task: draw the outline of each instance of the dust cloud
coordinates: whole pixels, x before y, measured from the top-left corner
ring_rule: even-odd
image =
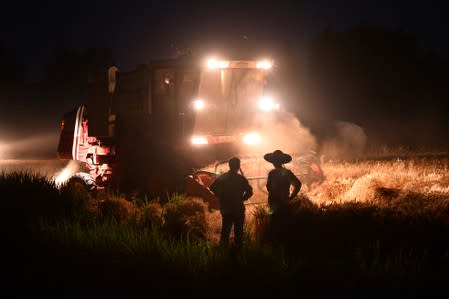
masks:
[[[321,154],[327,159],[353,159],[361,157],[363,154],[366,146],[367,140],[367,136],[363,128],[353,123],[340,121],[335,123],[335,133],[333,136],[329,137],[324,140],[322,145]]]
[[[11,137],[0,140],[0,159],[47,159],[56,158],[56,151],[58,144],[59,136],[59,132],[53,132],[49,133],[46,133],[18,138]]]
[[[59,137],[59,132],[47,133],[37,135],[21,137],[21,138],[9,136],[0,140],[0,174],[6,174],[15,172],[22,173],[28,173],[41,175],[46,177],[57,184],[61,184],[81,168],[80,162],[71,160],[60,160],[56,158],[56,153]]]
[[[292,155],[300,155],[312,150],[316,150],[317,143],[316,139],[312,134],[309,129],[303,126],[297,117],[290,113],[286,112],[280,112],[273,118],[266,120],[261,131],[262,135],[262,140],[257,146],[257,148],[249,148],[248,146],[242,145],[239,150],[243,155],[249,151],[254,152],[263,156],[264,153],[272,152],[275,150],[279,149]]]
[[[316,148],[317,144],[316,138],[312,134],[309,129],[303,126],[298,118],[297,118],[290,113],[281,113],[279,116],[267,130],[267,139],[270,143],[266,144],[265,152],[271,152],[277,149],[281,149],[283,151],[288,153],[300,155]]]
[[[33,160],[29,159],[5,159],[0,161],[0,175],[5,174],[14,173],[12,172],[25,173],[38,174],[46,177],[52,181],[67,165],[69,161],[68,160],[46,159],[37,159]]]

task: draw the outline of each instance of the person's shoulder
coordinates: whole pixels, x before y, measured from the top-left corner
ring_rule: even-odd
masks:
[[[294,174],[292,170],[290,169],[286,169],[288,168],[284,169],[289,173]]]
[[[248,178],[243,175],[239,174],[238,175],[239,179],[243,181],[248,181]]]
[[[241,180],[245,179],[246,181],[246,177],[241,174],[237,173],[233,172],[235,173],[230,173],[229,171],[229,177],[233,177],[234,179],[236,178],[240,180]]]
[[[273,169],[272,169],[267,173],[269,174],[273,174],[277,172],[277,169],[275,168]]]
[[[268,177],[271,178],[275,177],[282,176],[282,169],[280,169],[274,168],[276,169],[272,169],[268,174]]]
[[[292,179],[300,181],[299,180],[299,179],[293,171],[289,169],[287,169],[288,173],[288,174],[291,178]]]
[[[217,179],[218,180],[224,180],[228,178],[229,176],[229,172],[225,172],[227,173],[224,173],[218,176]]]
[[[214,181],[214,183],[218,183],[224,180],[226,180],[226,173],[218,175]]]
[[[296,176],[292,170],[291,169],[287,169],[287,173],[288,171],[289,175],[293,176],[297,177]]]

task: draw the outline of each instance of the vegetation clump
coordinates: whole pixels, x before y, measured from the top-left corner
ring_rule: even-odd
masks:
[[[275,222],[264,204],[247,207],[247,236],[245,245],[238,253],[218,246],[221,220],[217,211],[211,211],[202,200],[171,193],[168,201],[135,197],[130,200],[127,196],[105,192],[95,194],[74,189],[68,185],[57,188],[50,179],[30,173],[0,174],[0,190],[2,197],[2,232],[11,247],[10,255],[19,257],[20,268],[29,275],[26,281],[30,282],[38,276],[42,285],[54,280],[64,285],[61,276],[78,282],[80,277],[96,279],[98,285],[138,283],[146,286],[150,277],[154,287],[161,287],[175,278],[186,291],[199,286],[218,290],[224,277],[236,283],[243,281],[272,288],[282,285],[289,291],[312,290],[318,281],[332,289],[354,289],[368,287],[401,289],[408,288],[419,291],[431,288],[436,290],[447,284],[449,275],[449,199],[446,191],[447,166],[428,168],[418,163],[389,162],[397,171],[388,171],[387,162],[378,163],[360,162],[361,169],[356,164],[346,165],[327,163],[322,166],[327,173],[327,181],[312,191],[300,194],[290,205],[279,221]],[[13,273],[16,266],[8,268]]]
[[[207,206],[201,199],[187,199],[183,197],[180,198],[179,195],[174,195],[164,207],[164,216],[165,220],[164,227],[169,233],[177,237],[185,236],[185,237],[197,239],[205,239],[207,234],[208,225],[206,216]]]

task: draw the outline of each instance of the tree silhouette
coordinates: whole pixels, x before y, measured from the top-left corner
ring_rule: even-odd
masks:
[[[447,145],[447,121],[445,121],[447,108],[449,69],[447,61],[434,55],[430,56],[419,55],[417,41],[415,35],[404,30],[388,30],[360,24],[347,31],[341,32],[328,28],[316,36],[309,46],[308,75],[305,85],[308,92],[309,100],[317,104],[322,109],[326,109],[325,114],[335,120],[351,121],[363,126],[368,130],[372,139],[389,144],[406,144],[411,146],[438,145]]]

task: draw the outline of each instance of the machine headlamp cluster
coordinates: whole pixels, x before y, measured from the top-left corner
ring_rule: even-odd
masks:
[[[257,61],[256,66],[256,68],[260,69],[264,69],[267,70],[271,69],[273,65],[271,61],[267,60],[259,60],[261,61]]]
[[[266,60],[250,61],[237,61],[220,60],[213,58],[209,59],[208,58],[206,65],[208,69],[212,70],[216,69],[239,68],[254,68],[258,69],[269,70],[273,67],[273,63],[271,61],[264,59]]]
[[[203,99],[197,98],[199,99],[195,99],[192,103],[194,109],[198,111],[199,111],[204,109],[206,105],[205,101]]]
[[[209,143],[207,138],[204,136],[192,136],[191,141],[192,145],[207,145]]]
[[[242,142],[247,145],[256,145],[260,144],[261,140],[261,137],[259,133],[255,132],[250,132],[242,136]]]
[[[207,68],[212,69],[224,69],[229,67],[230,62],[225,60],[223,60],[209,59],[207,62]]]
[[[258,107],[260,110],[269,112],[270,111],[279,111],[280,108],[280,104],[274,101],[274,99],[270,96],[263,96],[258,102]]]

